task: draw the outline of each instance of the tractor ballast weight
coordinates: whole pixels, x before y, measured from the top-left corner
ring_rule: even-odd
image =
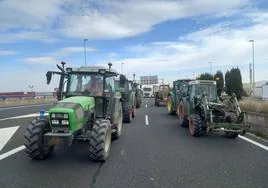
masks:
[[[59,101],[48,111],[48,116],[44,117],[41,116],[35,120],[26,128],[24,136],[25,137],[24,144],[26,148],[25,152],[31,159],[45,159],[52,153],[55,146],[61,145],[66,146],[71,145],[79,141],[87,141],[89,144],[89,159],[96,161],[104,161],[108,158],[110,151],[112,138],[117,140],[120,136],[122,131],[122,100],[121,93],[114,90],[114,78],[118,76],[117,72],[111,69],[111,64],[108,68],[96,66],[75,68],[64,68],[64,62],[61,67],[57,66],[60,72],[50,71],[46,74],[48,84],[50,83],[52,75],[56,74],[60,76],[59,90],[57,97]],[[64,83],[67,83],[65,92],[64,90]]]
[[[183,99],[180,104],[179,118],[181,123],[189,127],[190,134],[197,137],[210,132],[215,131],[220,131],[225,133],[228,138],[236,138],[240,134],[244,134],[249,129],[248,125],[244,124],[242,116],[243,116],[236,98],[235,95],[224,99],[226,103],[224,103],[217,97],[216,86],[216,81],[211,81],[197,80],[189,82],[187,94]],[[230,106],[230,102],[236,101],[235,105]]]

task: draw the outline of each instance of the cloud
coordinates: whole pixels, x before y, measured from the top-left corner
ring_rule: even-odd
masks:
[[[56,51],[55,55],[60,56],[65,56],[75,53],[79,53],[84,52],[84,47],[74,46],[72,47],[67,47],[63,48],[57,52]],[[92,47],[86,47],[86,51],[89,52],[93,52],[98,50]]]
[[[19,32],[11,33],[3,32],[1,33],[0,31],[0,43],[15,43],[21,41],[40,41],[46,43],[51,43],[57,41],[57,39],[48,35],[48,34],[44,32],[34,31],[17,31]]]
[[[51,0],[47,1],[41,0],[23,0],[25,1],[17,0],[2,0],[0,3],[0,10],[1,14],[0,19],[1,26],[0,27],[1,30],[5,30],[13,28],[36,29],[40,29],[51,26],[56,18],[60,12],[60,6],[66,2],[65,0]]]
[[[122,58],[114,62],[114,66],[120,71],[121,62],[124,62],[124,72],[130,74],[134,73],[141,75],[159,74],[172,80],[184,77],[192,77],[193,74],[199,74],[203,72],[209,72],[209,66],[208,62],[212,62],[212,68],[215,73],[218,68],[224,71],[235,66],[239,66],[243,75],[243,81],[247,83],[249,79],[248,66],[251,61],[252,63],[252,48],[248,40],[251,39],[255,39],[255,62],[256,72],[260,72],[263,70],[268,68],[267,66],[268,54],[266,53],[268,46],[267,39],[268,25],[268,21],[264,19],[259,19],[265,15],[258,14],[252,19],[263,20],[254,23],[253,25],[240,28],[233,27],[233,25],[229,25],[221,24],[188,34],[175,41],[160,41],[147,44],[142,44],[134,46],[129,46],[125,48],[127,53],[132,53],[138,56],[138,58]],[[267,79],[267,75],[263,74],[256,74],[256,80]]]
[[[14,55],[18,53],[18,51],[4,50],[0,50],[0,56],[9,56]]]
[[[19,29],[25,32],[19,32],[14,34],[4,33],[2,37],[0,36],[1,41],[5,43],[21,40],[39,40],[43,42],[51,42],[55,40],[51,35],[56,32],[58,36],[63,36],[73,38],[106,39],[112,39],[128,37],[138,35],[151,30],[158,24],[166,21],[180,19],[195,16],[217,14],[221,13],[225,16],[227,11],[229,16],[232,10],[242,9],[250,0],[235,0],[229,1],[201,0],[203,1],[191,0],[178,1],[172,0],[155,0],[152,4],[152,0],[127,0],[123,1],[119,0],[111,1],[102,0],[98,1],[88,0],[89,1],[77,0],[52,0],[48,1],[38,0],[27,0],[23,1],[17,0],[11,0],[7,1],[0,1],[0,10],[1,14],[0,21],[0,31],[4,31],[8,32],[12,29]],[[7,34],[7,39],[3,38]],[[30,29],[33,33],[29,32]]]
[[[57,60],[53,57],[49,56],[45,56],[43,57],[32,57],[26,58],[24,59],[24,63],[29,64],[55,64],[61,62]]]
[[[60,31],[66,36],[77,38],[105,38],[109,39],[133,36],[152,30],[154,26],[165,21],[179,19],[206,14],[220,13],[245,6],[248,0],[218,1],[211,0],[195,1],[196,0],[188,1],[156,0],[153,4],[151,0],[130,0],[128,1],[99,1],[98,5],[98,9],[94,9],[91,4],[81,3],[82,4],[77,3],[72,14],[65,14],[61,20],[62,22]]]

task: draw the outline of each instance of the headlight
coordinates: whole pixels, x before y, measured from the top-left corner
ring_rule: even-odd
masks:
[[[67,120],[62,120],[61,123],[63,125],[69,125],[69,121]]]
[[[51,118],[55,118],[56,116],[55,112],[54,114],[53,112],[51,115]]]
[[[70,118],[69,117],[68,114],[64,114],[63,118],[66,119]]]
[[[51,123],[54,124],[59,124],[59,120],[52,120]]]

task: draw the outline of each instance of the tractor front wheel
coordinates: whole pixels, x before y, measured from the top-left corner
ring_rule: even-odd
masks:
[[[168,96],[167,102],[167,106],[168,112],[170,115],[174,115],[176,113],[173,111],[172,104],[172,97],[170,96]]]
[[[100,161],[105,162],[107,159],[109,155],[111,147],[112,136],[111,125],[109,120],[101,120],[99,121],[95,121],[97,122],[93,125],[92,132],[90,138],[89,156],[91,160],[96,161]]]
[[[189,118],[189,131],[192,136],[197,137],[201,135],[202,133],[202,121],[199,115],[197,114],[193,114],[195,115],[191,115]]]
[[[45,146],[43,143],[43,137],[45,133],[49,131],[50,128],[47,120],[35,120],[31,122],[31,123],[26,129],[24,135],[24,144],[26,148],[25,151],[29,158],[36,160],[43,160],[50,156],[50,155],[53,151],[54,147],[52,146]]]
[[[119,137],[120,137],[122,133],[123,121],[123,115],[122,106],[120,103],[119,110],[119,116],[116,128],[116,132],[113,133],[112,138],[115,139],[119,139]]]
[[[225,135],[227,138],[231,138],[234,139],[238,137],[239,133],[235,132],[231,132],[227,131],[226,130]],[[229,123],[236,123],[237,121],[237,119],[235,115],[233,114],[230,115],[226,117],[226,121]]]

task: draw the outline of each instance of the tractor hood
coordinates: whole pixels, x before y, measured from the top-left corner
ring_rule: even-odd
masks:
[[[86,111],[87,111],[95,106],[95,102],[94,97],[78,96],[73,96],[75,97],[71,97],[61,100],[59,103],[59,104],[70,103],[76,104],[74,103],[81,105],[81,106],[85,112]]]
[[[89,111],[91,111],[95,106],[95,102],[94,97],[77,96],[64,99],[60,101],[54,106],[49,110],[49,117],[52,127],[54,128],[57,126],[62,126],[60,122],[59,125],[53,125],[52,123],[52,119],[54,120],[58,120],[62,123],[62,119],[67,120],[68,120],[68,126],[70,129],[70,131],[74,132],[82,128],[87,118],[86,118]]]

